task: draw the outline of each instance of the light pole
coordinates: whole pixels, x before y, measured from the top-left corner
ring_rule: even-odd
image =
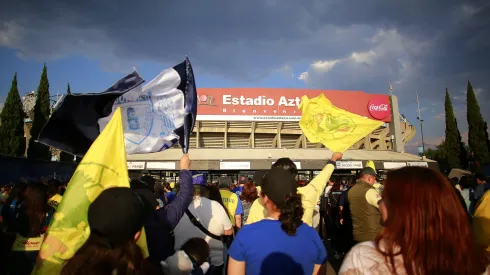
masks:
[[[422,143],[422,147],[423,151],[422,155],[422,159],[424,159],[425,155],[425,145],[424,141],[423,126],[423,119],[421,119],[420,111],[420,107],[419,102],[418,92],[416,93],[417,95],[418,113],[417,119],[419,120],[420,124],[421,131]]]

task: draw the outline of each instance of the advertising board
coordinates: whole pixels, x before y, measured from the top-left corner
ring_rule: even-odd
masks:
[[[370,94],[360,91],[320,90],[294,89],[264,88],[202,88],[197,90],[198,96],[198,111],[197,120],[208,121],[299,121],[301,113],[298,107],[301,102],[301,97],[305,95],[311,99],[323,93],[336,107],[340,108],[367,118],[389,122],[391,121],[391,110],[388,95],[380,95]]]

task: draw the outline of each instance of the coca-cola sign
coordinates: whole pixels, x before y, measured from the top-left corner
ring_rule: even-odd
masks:
[[[390,115],[390,106],[387,97],[376,97],[372,99],[371,99],[368,104],[368,110],[370,115],[376,119],[381,120],[382,120],[386,118]]]

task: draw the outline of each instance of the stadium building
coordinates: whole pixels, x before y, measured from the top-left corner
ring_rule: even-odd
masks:
[[[386,123],[357,143],[344,153],[344,159],[337,164],[336,174],[349,174],[363,168],[366,161],[373,160],[377,169],[382,171],[410,165],[436,167],[438,163],[404,152],[404,145],[415,136],[415,128],[398,110],[397,97],[380,94],[370,94],[359,91],[245,88],[202,88],[197,91],[199,100],[197,122],[190,140],[191,170],[207,171],[211,176],[211,180],[222,175],[252,174],[255,170],[268,169],[275,160],[282,157],[289,157],[295,161],[300,172],[300,178],[308,180],[323,168],[332,153],[322,145],[309,142],[301,130],[299,124],[301,113],[297,107],[302,96],[315,97],[322,93],[337,107],[368,118],[382,121]],[[159,153],[128,156],[128,167],[132,175],[150,174],[158,178],[171,180],[176,178],[182,149],[176,147]]]

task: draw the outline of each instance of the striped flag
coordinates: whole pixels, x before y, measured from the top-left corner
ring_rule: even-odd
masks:
[[[127,154],[135,154],[157,152],[170,148],[178,142],[186,154],[189,148],[189,137],[193,130],[197,113],[197,96],[193,71],[190,61],[186,58],[184,62],[163,71],[159,75],[144,86],[140,85],[143,81],[136,72],[132,73],[142,81],[135,81],[126,89],[118,93],[115,97],[105,98],[99,97],[105,94],[75,95],[72,99],[69,94],[57,107],[47,125],[40,134],[39,141],[67,152],[83,156],[98,135],[106,126],[117,108],[121,108],[123,119],[124,135]],[[82,145],[75,137],[67,138],[63,136],[66,129],[74,129],[79,129],[77,134],[84,138]],[[92,113],[97,115],[91,116],[89,121],[85,119],[85,113]],[[84,107],[87,102],[92,103]],[[68,113],[68,118],[64,116]]]

